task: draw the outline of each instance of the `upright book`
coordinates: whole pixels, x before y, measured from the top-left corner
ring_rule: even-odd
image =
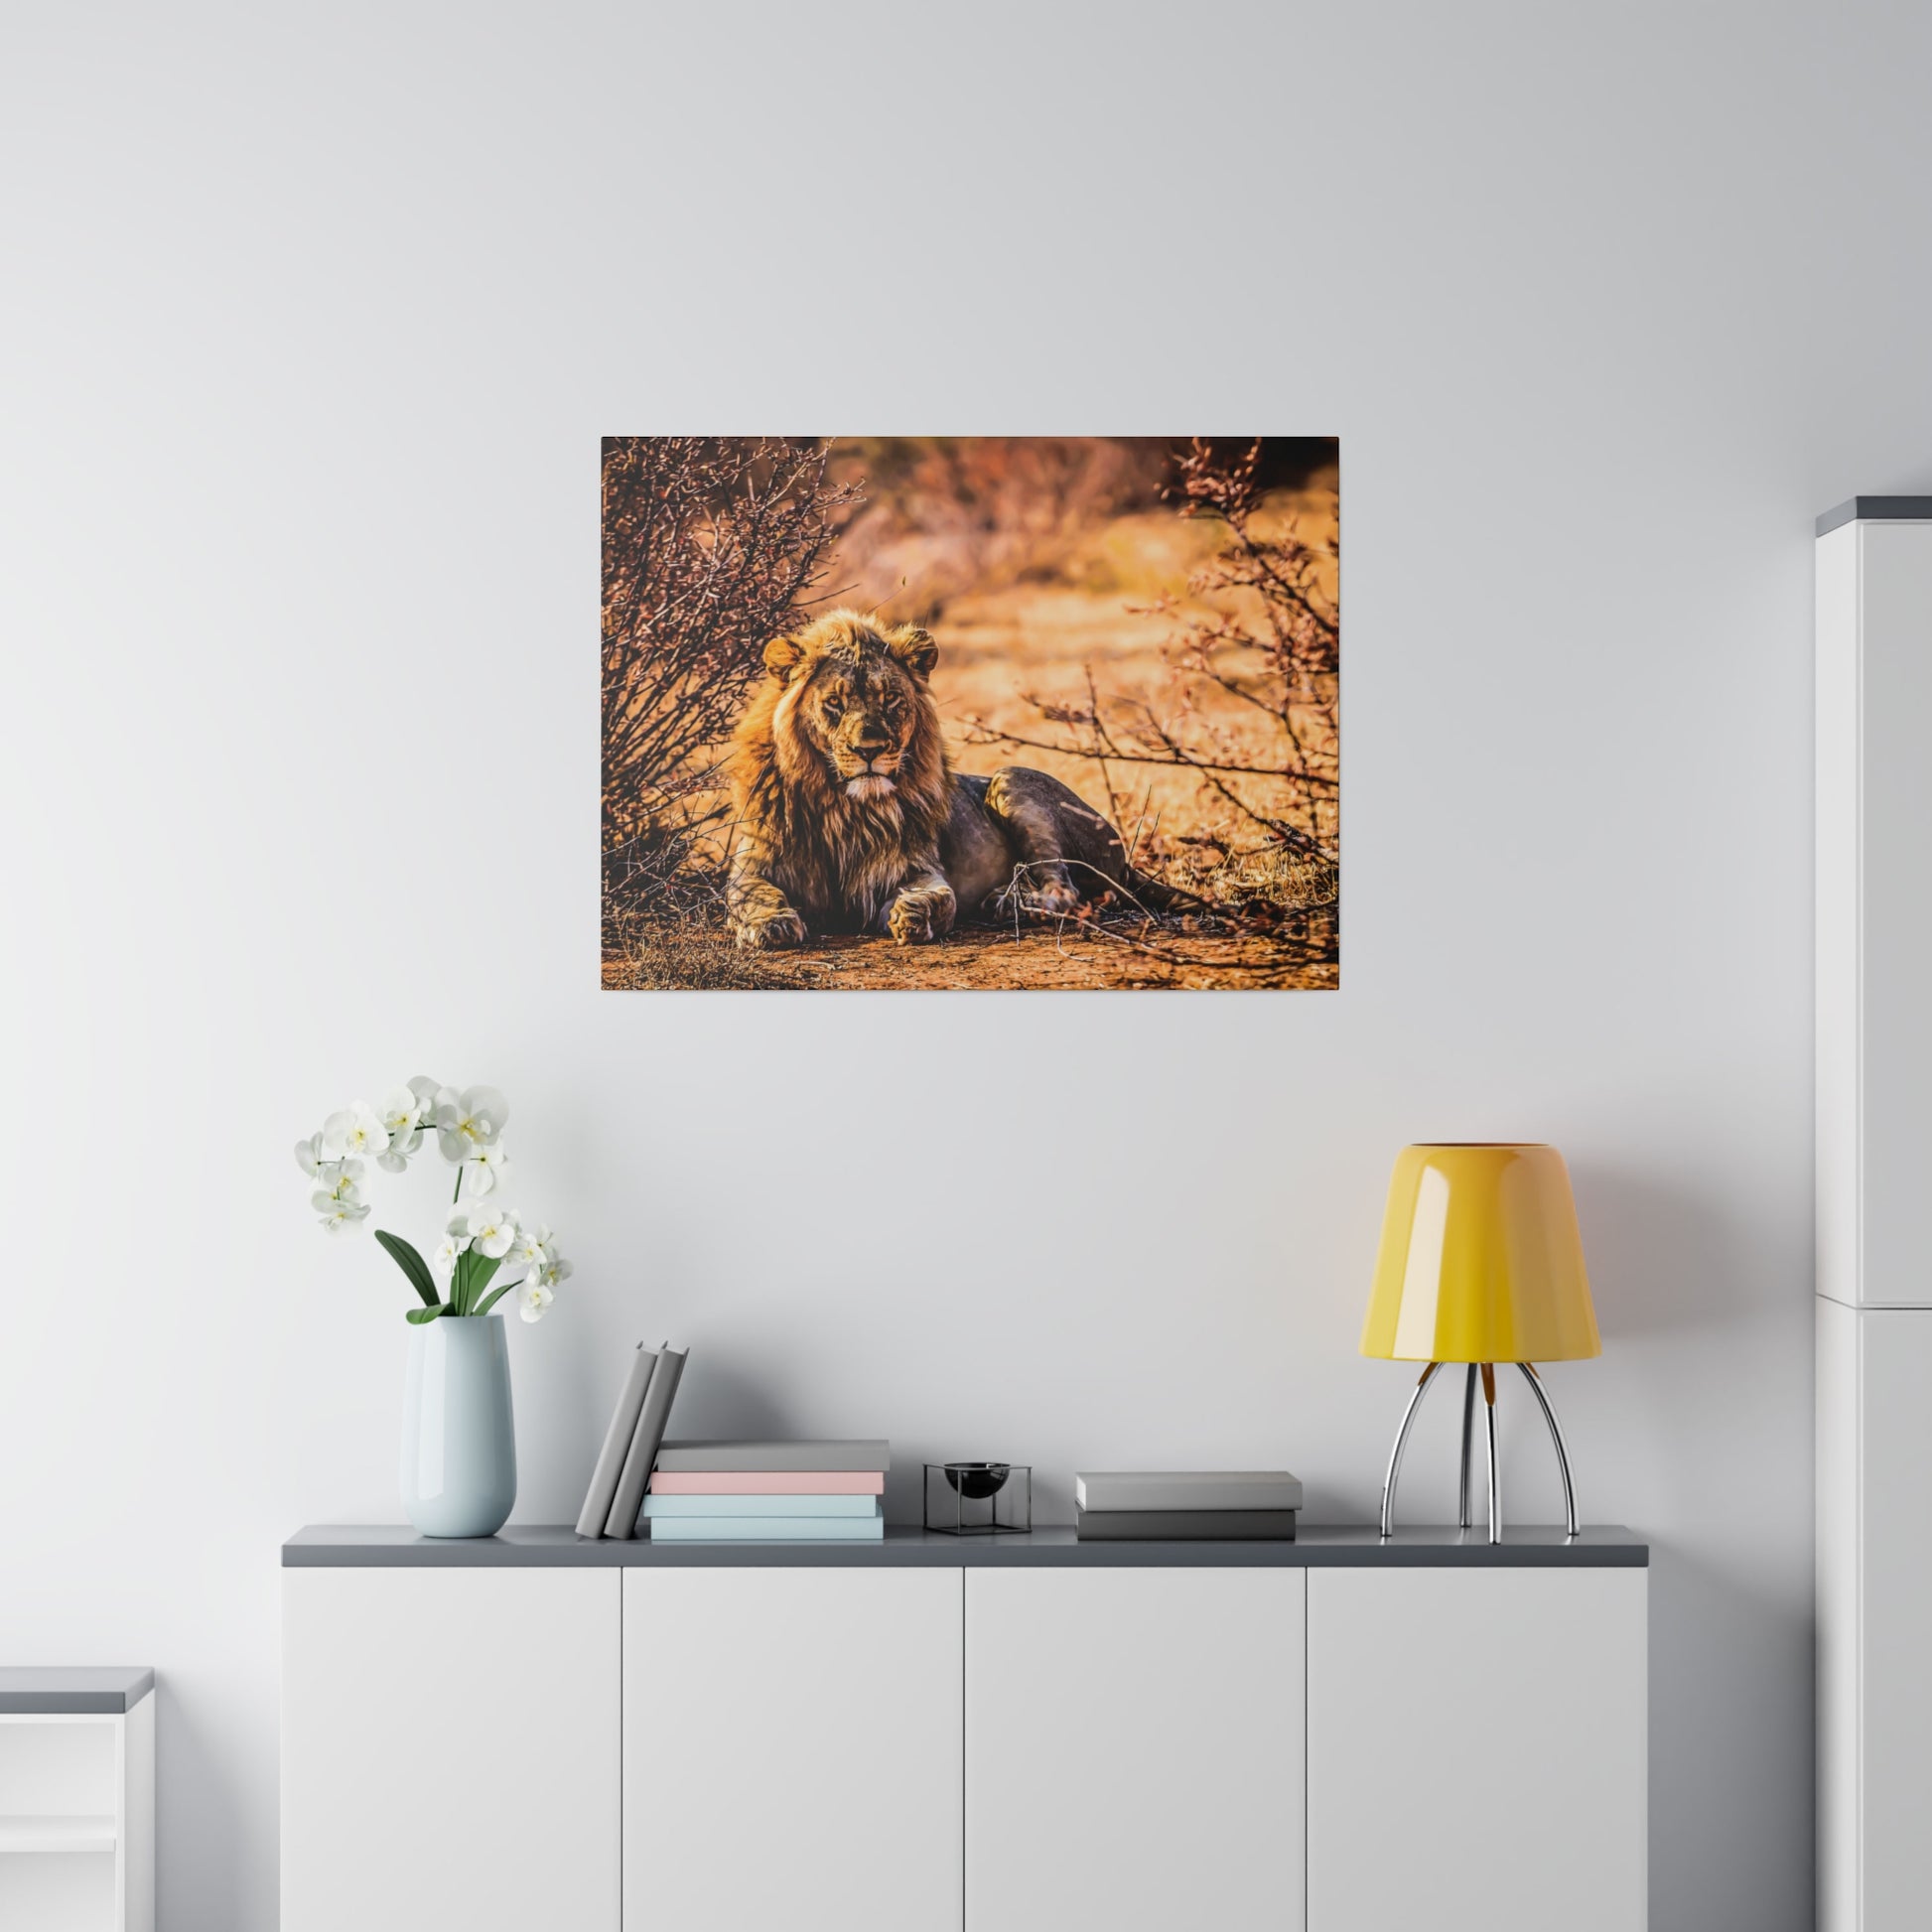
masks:
[[[577,1535],[596,1539],[604,1535],[621,1472],[658,1354],[638,1343],[611,1421],[576,1527]]]
[[[606,1535],[621,1540],[634,1538],[644,1493],[663,1436],[688,1350],[671,1349],[667,1343],[658,1353],[607,1520]]]

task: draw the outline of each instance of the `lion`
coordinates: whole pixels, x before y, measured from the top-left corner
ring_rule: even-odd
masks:
[[[890,624],[840,609],[764,646],[766,672],[737,729],[731,768],[739,834],[728,887],[728,912],[738,945],[749,948],[789,948],[823,933],[888,933],[901,945],[941,939],[960,918],[1053,917],[1070,914],[1111,888],[1146,907],[1165,908],[1174,895],[1131,866],[1117,830],[1063,783],[1044,772],[1015,764],[986,777],[953,773],[929,680],[938,655],[931,633],[913,623]]]

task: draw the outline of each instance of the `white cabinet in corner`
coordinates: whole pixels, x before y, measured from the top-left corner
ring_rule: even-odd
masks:
[[[615,1569],[314,1568],[285,1570],[282,1734],[281,1932],[419,1932],[442,1926],[469,1932],[620,1932],[621,1577]]]
[[[1816,1015],[1818,1923],[1823,1932],[1918,1932],[1931,1915],[1932,1691],[1924,1634],[1932,1569],[1932,1486],[1924,1472],[1932,1435],[1932,1275],[1924,1256],[1925,1178],[1932,1162],[1932,1003],[1926,999],[1926,955],[1932,943],[1932,497],[1860,497],[1820,519],[1816,558]]]
[[[623,1571],[623,1879],[625,1932],[958,1932],[961,1864],[961,1571],[938,1568],[691,1567]]]
[[[1647,1571],[1640,1569],[1355,1569],[1311,1570],[1308,1613],[1308,1932],[1383,1932],[1425,1926],[1448,1932],[1641,1932],[1646,1923]]]
[[[23,1932],[155,1932],[155,1702],[152,1670],[103,1667],[0,1668],[0,1929]]]
[[[1305,1571],[1286,1568],[972,1569],[966,1573],[966,1932],[1062,1932],[1081,1926],[1116,1932],[1169,1932],[1192,1926],[1222,1932],[1297,1932],[1303,1923]]]

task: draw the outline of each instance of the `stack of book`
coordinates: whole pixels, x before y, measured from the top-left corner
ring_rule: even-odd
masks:
[[[1287,1471],[1234,1471],[1230,1472],[1107,1472],[1075,1475],[1077,1537],[1081,1540],[1292,1540],[1303,1497],[1303,1483]]]
[[[886,1441],[806,1442],[665,1442],[642,1504],[653,1542],[740,1541],[880,1542],[884,1536],[883,1495],[891,1449]]]
[[[611,1422],[576,1528],[580,1537],[635,1538],[647,1480],[660,1449],[673,1400],[689,1352],[665,1345],[652,1352],[639,1343]]]

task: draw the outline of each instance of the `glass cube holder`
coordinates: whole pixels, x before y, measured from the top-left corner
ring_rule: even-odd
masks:
[[[1000,1462],[956,1461],[924,1465],[924,1527],[929,1531],[965,1536],[1031,1532],[1031,1466]]]

